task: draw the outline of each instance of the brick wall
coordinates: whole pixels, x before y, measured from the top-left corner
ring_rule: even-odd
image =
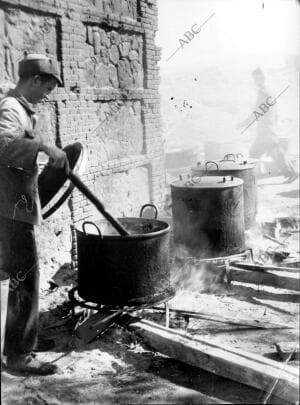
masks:
[[[63,86],[58,88],[47,102],[36,107],[41,118],[39,125],[43,136],[62,146],[78,140],[86,146],[88,162],[83,179],[88,186],[97,193],[111,213],[122,216],[137,216],[141,205],[148,202],[153,202],[162,208],[164,192],[164,177],[163,146],[160,128],[160,102],[158,90],[158,63],[161,51],[155,46],[155,33],[157,29],[157,0],[74,0],[70,1],[52,0],[0,0],[0,93],[4,95],[7,89],[17,82],[17,63],[25,51],[32,53],[48,53],[60,61]],[[64,206],[52,219],[47,220],[41,230],[41,240],[50,241],[53,252],[45,258],[45,265],[52,261],[52,269],[66,261],[66,253],[70,251],[69,218],[75,223],[84,218],[101,217],[79,192],[75,191],[69,204]],[[64,259],[55,265],[57,248],[62,248]]]

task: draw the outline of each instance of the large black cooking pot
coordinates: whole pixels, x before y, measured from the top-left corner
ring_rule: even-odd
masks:
[[[169,225],[163,221],[157,220],[155,215],[155,219],[137,218],[119,218],[120,222],[130,234],[126,236],[121,236],[112,228],[108,228],[104,233],[100,232],[101,221],[85,222],[76,227],[78,255],[78,294],[87,301],[110,305],[136,305],[159,301],[171,294],[172,290],[170,286],[169,245]],[[141,217],[143,210],[144,206],[141,211]]]
[[[190,180],[179,180],[171,184],[172,209],[174,225],[174,240],[176,245],[183,246],[188,254],[201,258],[208,258],[232,255],[242,253],[245,249],[244,226],[243,195],[243,180],[229,176],[224,177],[216,176],[208,176],[198,177],[194,175]]]
[[[257,212],[257,191],[256,168],[255,162],[249,162],[245,160],[236,158],[239,155],[229,154],[223,158],[225,159],[217,162],[208,162],[204,165],[200,163],[191,169],[193,175],[206,176],[233,176],[242,179],[244,183],[243,185],[244,199],[244,215],[245,229],[248,229],[255,224],[255,220]]]

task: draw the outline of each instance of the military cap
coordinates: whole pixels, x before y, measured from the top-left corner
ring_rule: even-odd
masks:
[[[62,86],[62,81],[60,76],[60,72],[58,64],[56,60],[41,54],[26,54],[24,58],[19,62],[19,77],[27,77],[35,75],[52,75]]]

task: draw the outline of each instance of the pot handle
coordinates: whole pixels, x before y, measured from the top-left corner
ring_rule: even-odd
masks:
[[[99,236],[103,237],[102,236],[102,234],[98,226],[94,223],[89,221],[86,221],[82,224],[82,228],[85,235],[87,235],[86,229],[85,228],[87,224],[92,225],[97,229]]]
[[[205,170],[208,171],[207,166],[209,163],[213,163],[212,164],[216,165],[217,170],[219,170],[219,167],[217,163],[213,161],[207,161],[205,164]]]
[[[228,160],[233,161],[235,162],[237,157],[238,157],[239,154],[235,155],[234,153],[229,153],[225,155],[222,161],[226,161]],[[232,159],[228,159],[231,157],[232,157]]]
[[[144,209],[147,207],[150,207],[154,209],[155,213],[154,218],[157,219],[158,213],[157,207],[153,204],[146,204],[141,207],[141,208],[139,217],[142,218],[143,216]]]

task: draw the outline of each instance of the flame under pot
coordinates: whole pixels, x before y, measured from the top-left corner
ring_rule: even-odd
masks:
[[[120,236],[112,229],[108,228],[101,234],[100,229],[100,220],[93,223],[86,223],[76,228],[78,257],[78,293],[84,300],[107,305],[136,305],[158,301],[171,294],[172,290],[170,286],[169,241],[169,224],[155,219],[137,218],[119,218],[120,223],[130,232],[130,236]]]
[[[171,184],[171,188],[173,219],[174,221],[174,240],[177,245],[184,246],[189,253],[196,257],[207,258],[238,254],[245,251],[244,225],[243,190],[243,180],[230,177],[206,176],[187,182],[180,180]]]

